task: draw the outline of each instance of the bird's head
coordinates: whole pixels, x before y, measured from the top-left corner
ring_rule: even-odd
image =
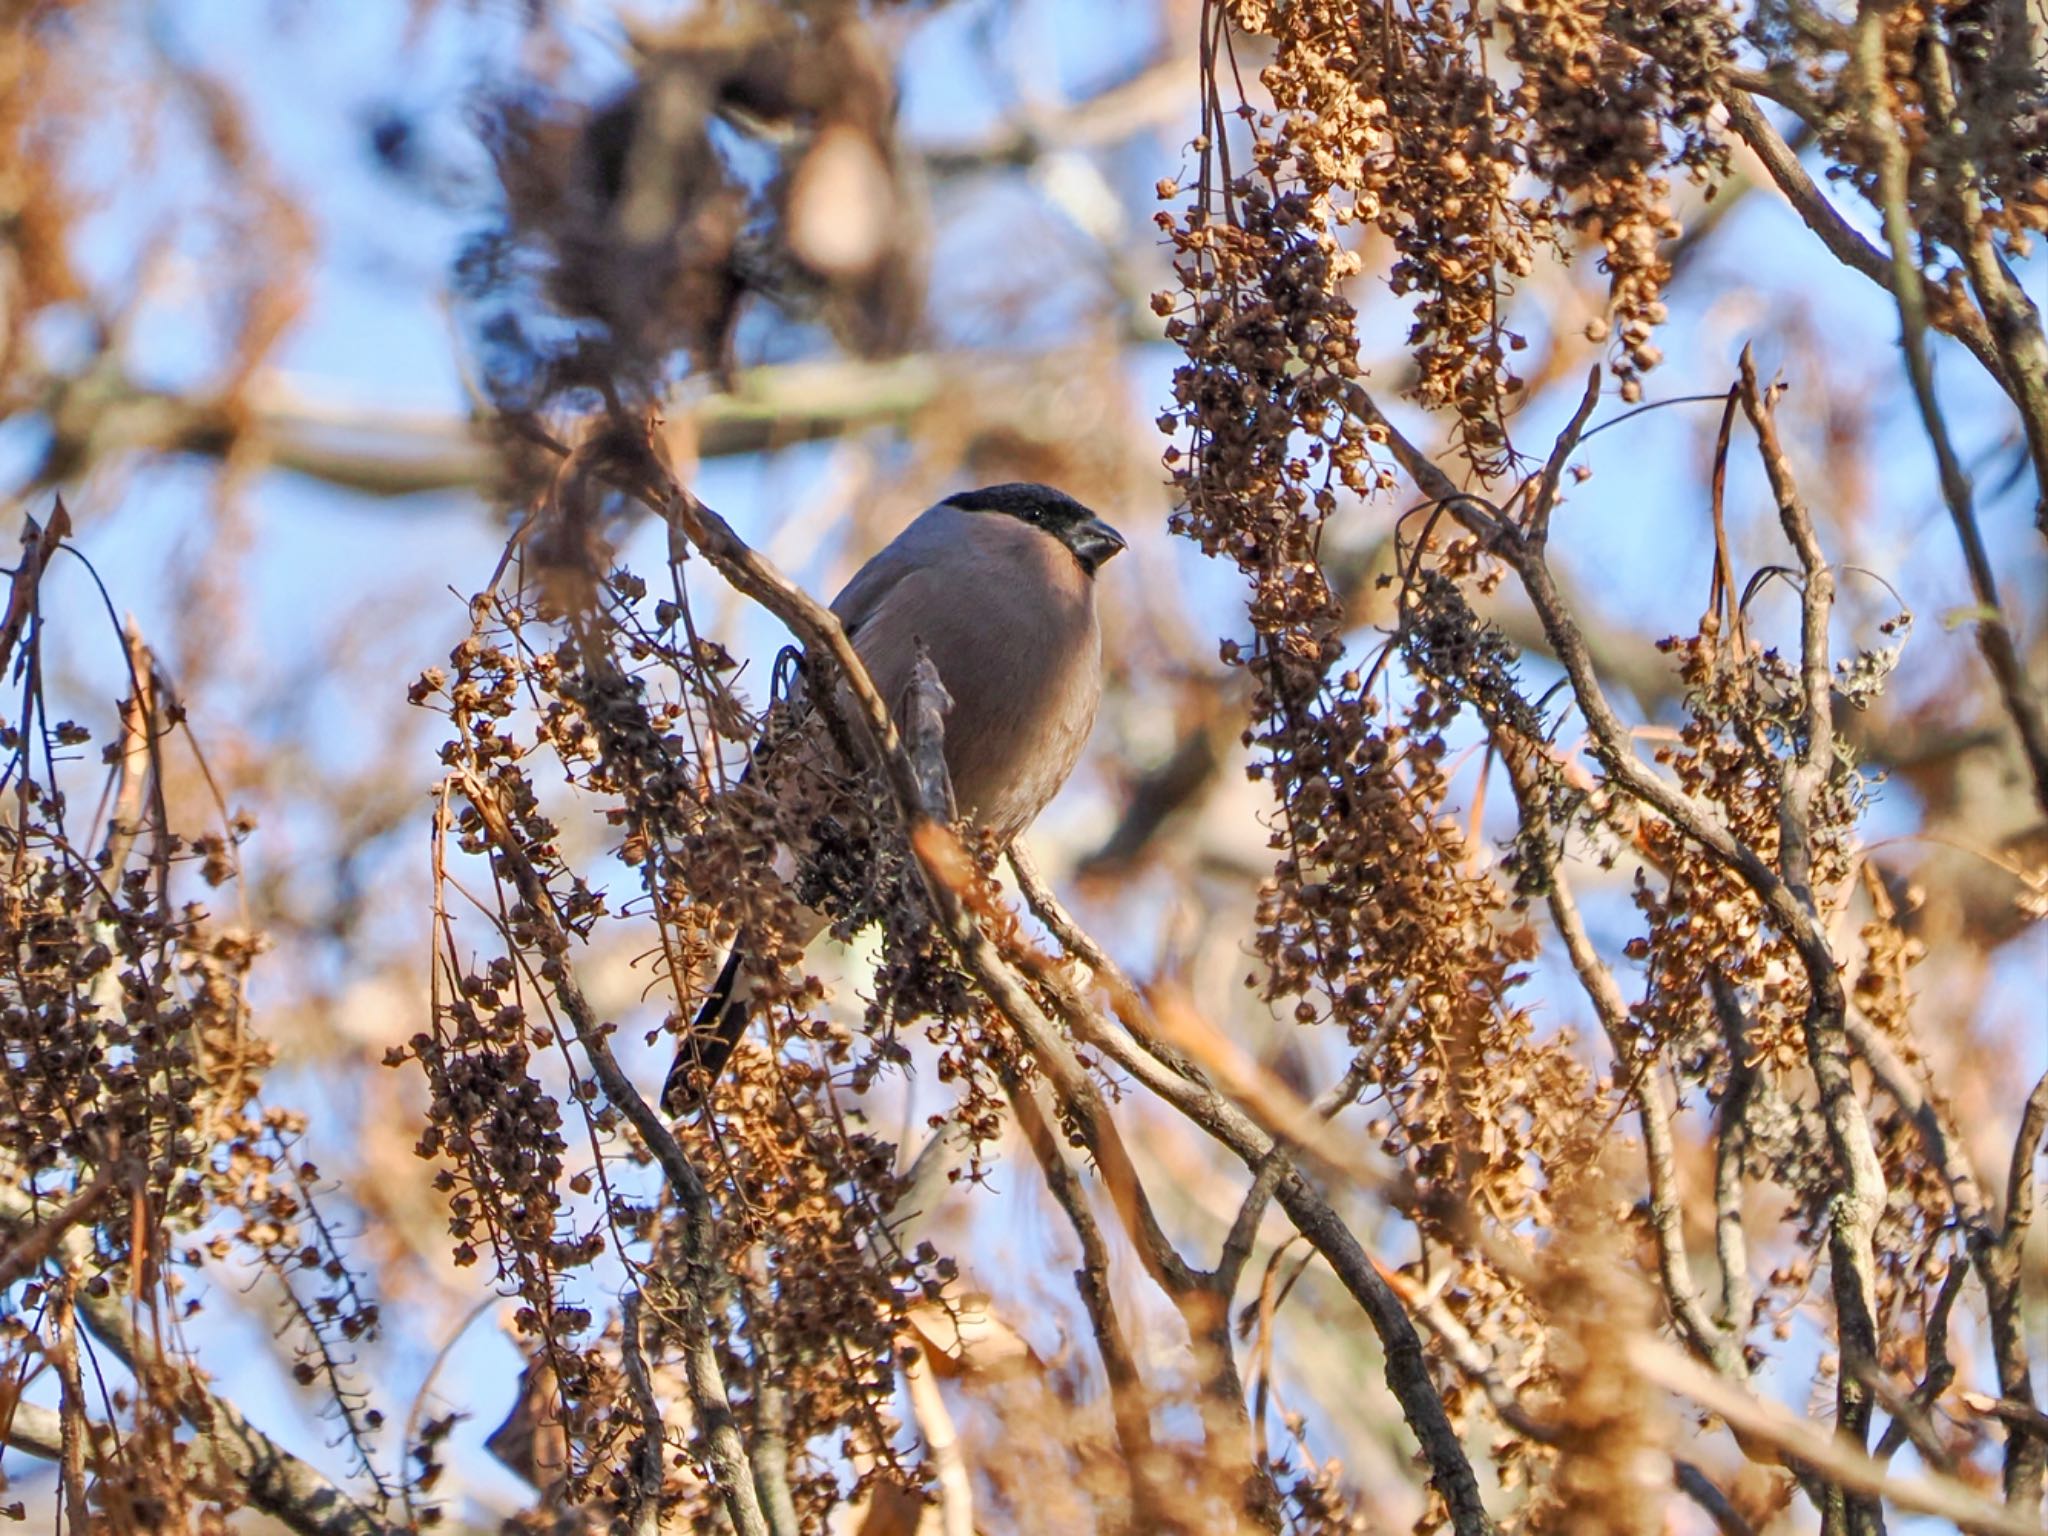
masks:
[[[1011,516],[1058,539],[1091,576],[1108,559],[1126,547],[1124,537],[1085,506],[1063,492],[1043,484],[1022,482],[1001,484],[959,493],[947,499],[947,504],[961,511]]]

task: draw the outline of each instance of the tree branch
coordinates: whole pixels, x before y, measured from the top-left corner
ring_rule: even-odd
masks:
[[[1964,236],[1957,247],[2010,385],[2008,390],[2018,407],[2036,477],[2036,525],[2048,535],[2048,339],[2044,339],[2039,310],[2000,257],[1980,190],[1980,171],[1966,154],[1943,177],[1943,187],[1956,199],[1957,222]],[[1950,53],[1939,26],[1927,27],[1920,71],[1934,132],[1967,143],[1956,131],[1958,108]]]
[[[1802,631],[1799,658],[1803,718],[1789,760],[1780,760],[1779,859],[1783,883],[1827,962],[1807,961],[1809,994],[1803,1022],[1807,1059],[1820,1093],[1823,1115],[1842,1183],[1829,1208],[1830,1277],[1842,1353],[1875,1359],[1879,1348],[1875,1229],[1888,1197],[1884,1173],[1854,1080],[1846,1031],[1846,998],[1823,932],[1820,896],[1814,887],[1813,815],[1819,797],[1839,767],[1834,739],[1829,629],[1835,581],[1777,435],[1770,397],[1761,387],[1748,346],[1739,359],[1742,408],[1756,433],[1784,533],[1799,559]],[[1868,1383],[1846,1368],[1837,1379],[1837,1431],[1859,1450],[1868,1443],[1874,1398]],[[1881,1508],[1843,1487],[1838,1515],[1832,1486],[1824,1511],[1824,1530],[1876,1536],[1883,1531]]]
[[[174,1376],[182,1386],[175,1399],[202,1452],[247,1491],[250,1505],[279,1520],[299,1536],[399,1536],[402,1528],[356,1502],[346,1491],[309,1464],[278,1445],[247,1419],[233,1403],[206,1387],[195,1366],[166,1353],[132,1326],[125,1294],[121,1287],[80,1288],[76,1309],[92,1333],[137,1377]],[[0,1182],[0,1219],[18,1243],[30,1237],[39,1223],[32,1202],[10,1182]],[[48,1422],[26,1404],[18,1404],[6,1442],[46,1455]],[[66,1265],[83,1272],[94,1265],[90,1239],[82,1228],[71,1227],[57,1244]]]
[[[1939,1474],[1903,1479],[1858,1448],[1709,1371],[1670,1346],[1644,1334],[1629,1344],[1629,1363],[1650,1380],[1699,1404],[1752,1442],[1773,1447],[1789,1459],[1813,1469],[1834,1485],[1854,1489],[1872,1501],[1883,1499],[1908,1512],[1946,1520],[1977,1536],[2041,1536],[2041,1525],[2021,1511],[1998,1507],[1961,1481]]]
[[[577,983],[570,965],[570,941],[557,912],[553,894],[527,857],[491,784],[463,771],[458,780],[489,834],[495,861],[510,880],[538,926],[545,950],[558,964],[551,985],[602,1089],[640,1136],[684,1208],[683,1273],[676,1288],[682,1298],[685,1359],[691,1393],[706,1439],[708,1460],[735,1528],[744,1536],[796,1536],[772,1527],[757,1491],[756,1474],[727,1393],[704,1299],[710,1292],[717,1265],[713,1211],[705,1186],[669,1127],[619,1067],[609,1045],[610,1026],[601,1022]]]
[[[30,484],[61,485],[107,457],[127,453],[179,454],[215,459],[244,446],[269,467],[377,498],[484,490],[498,480],[504,456],[477,418],[344,405],[298,397],[258,381],[238,400],[186,396],[117,379],[89,377],[46,381],[34,406],[51,422],[52,441]],[[1005,385],[1012,400],[1037,396],[1072,379],[1072,356],[1055,352],[977,354],[959,359],[932,352],[882,361],[842,360],[769,365],[741,372],[727,391],[674,397],[668,407],[698,459],[742,456],[904,423],[972,379],[978,388]]]
[[[1061,1151],[1049,1117],[1041,1108],[1032,1086],[1010,1075],[1005,1083],[1018,1123],[1039,1165],[1049,1191],[1064,1212],[1081,1248],[1081,1265],[1072,1278],[1089,1320],[1108,1381],[1111,1412],[1139,1528],[1151,1530],[1172,1522],[1159,1507],[1151,1464],[1154,1458],[1149,1395],[1114,1304],[1110,1286],[1108,1250],[1088,1205],[1086,1191]]]
[[[1937,398],[1924,334],[1929,320],[1928,298],[1917,256],[1917,234],[1910,211],[1907,154],[1889,103],[1884,54],[1883,8],[1867,0],[1859,7],[1855,59],[1863,111],[1879,153],[1878,174],[1879,203],[1890,253],[1891,287],[1899,314],[1908,378],[1936,461],[1941,492],[1957,534],[1977,607],[1975,634],[2002,701],[2018,733],[2040,807],[2048,814],[2048,713],[2026,670],[2009,620],[2002,607],[1992,566],[1977,522],[1970,481],[1956,454]]]
[[[1738,134],[1758,156],[1768,174],[1795,211],[1838,262],[1890,293],[1894,291],[1894,273],[1888,256],[1843,219],[1748,92],[1731,86],[1719,95]],[[1944,304],[1931,319],[1936,326],[1962,344],[2016,403],[2021,404],[2020,394],[1981,315],[1965,304]]]
[[[1617,1078],[1631,1081],[1628,1091],[1643,1131],[1652,1225],[1656,1240],[1661,1288],[1675,1323],[1690,1348],[1725,1374],[1739,1380],[1747,1377],[1739,1336],[1732,1338],[1708,1317],[1693,1288],[1684,1233],[1684,1212],[1676,1180],[1676,1152],[1670,1110],[1661,1093],[1661,1078],[1648,1065],[1636,1070],[1627,1004],[1614,977],[1593,944],[1557,855],[1554,839],[1545,834],[1541,842],[1543,891],[1554,923],[1572,965],[1611,1045]],[[1525,828],[1542,826],[1545,818],[1533,743],[1495,732]]]

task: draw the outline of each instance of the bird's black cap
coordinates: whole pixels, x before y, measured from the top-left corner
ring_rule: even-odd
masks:
[[[995,513],[1014,517],[1059,539],[1091,575],[1102,563],[1127,546],[1121,535],[1083,504],[1056,488],[1032,482],[1011,482],[963,492],[947,497],[947,504],[963,511]]]

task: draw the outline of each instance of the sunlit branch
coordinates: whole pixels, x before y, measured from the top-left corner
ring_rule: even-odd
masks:
[[[275,1443],[230,1400],[207,1387],[194,1367],[163,1352],[153,1335],[137,1331],[131,1319],[128,1298],[119,1287],[86,1287],[76,1297],[77,1312],[95,1337],[131,1370],[179,1382],[178,1407],[203,1453],[247,1490],[250,1504],[282,1522],[298,1536],[395,1536],[401,1527],[360,1504],[318,1470]],[[28,1200],[11,1182],[0,1182],[0,1220],[14,1242],[32,1240],[39,1217]],[[12,1429],[6,1439],[40,1455],[54,1448],[46,1433],[56,1415],[17,1412],[13,1423],[23,1438],[16,1443]],[[71,1226],[55,1246],[64,1263],[80,1274],[93,1268],[92,1241],[83,1227]]]

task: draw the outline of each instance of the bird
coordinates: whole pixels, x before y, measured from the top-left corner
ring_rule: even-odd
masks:
[[[1018,481],[953,494],[923,512],[858,571],[830,605],[883,699],[898,708],[921,653],[929,657],[950,700],[943,737],[945,763],[960,815],[1005,847],[1028,827],[1069,778],[1093,726],[1101,691],[1102,662],[1096,575],[1127,544],[1121,534],[1075,498],[1048,485]],[[743,943],[736,943],[679,1047],[662,1092],[663,1111],[677,1117],[697,1111],[748,1026],[756,972]],[[824,913],[801,906],[789,942],[801,951],[827,923]],[[777,861],[777,877],[791,881],[801,860],[801,850],[782,849]],[[804,775],[784,773],[772,793],[798,793]],[[812,731],[813,750],[836,751],[821,732]]]

